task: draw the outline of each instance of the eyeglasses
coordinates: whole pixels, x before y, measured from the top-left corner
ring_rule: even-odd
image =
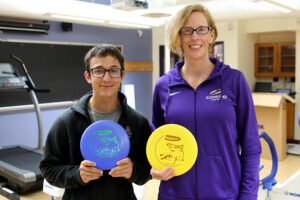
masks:
[[[95,78],[100,78],[104,77],[106,72],[108,72],[111,78],[119,78],[121,77],[121,73],[122,69],[118,68],[105,69],[98,67],[94,67],[96,68],[90,69],[90,70],[92,74]]]
[[[209,26],[201,26],[199,27],[194,29],[190,27],[184,27],[180,29],[180,33],[183,35],[192,35],[194,31],[199,35],[204,35],[208,33],[212,28]]]

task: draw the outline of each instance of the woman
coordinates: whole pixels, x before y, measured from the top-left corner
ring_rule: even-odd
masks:
[[[240,71],[232,69],[215,58],[209,58],[209,50],[217,36],[217,30],[214,21],[208,11],[200,5],[196,4],[187,6],[177,13],[170,22],[167,33],[170,49],[185,59],[175,64],[175,68],[159,79],[156,83],[153,100],[153,130],[165,124],[178,124],[187,128],[193,133],[198,145],[198,156],[195,164],[189,171],[180,176],[175,176],[174,169],[168,167],[161,171],[151,169],[152,177],[161,181],[158,200],[219,199],[234,200],[239,199],[256,200],[259,184],[259,173],[258,169],[260,160],[261,148],[258,132],[257,122],[251,92],[244,76]],[[242,150],[239,155],[239,144]]]

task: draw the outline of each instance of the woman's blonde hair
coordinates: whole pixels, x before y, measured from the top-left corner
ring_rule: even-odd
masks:
[[[215,32],[215,35],[214,42],[217,37],[218,33],[217,34],[217,29],[215,25],[215,22],[206,8],[199,4],[193,4],[187,6],[182,9],[174,16],[172,18],[168,25],[167,32],[167,42],[171,51],[178,54],[181,58],[183,55],[183,50],[181,46],[180,37],[180,29],[185,26],[189,18],[193,12],[199,12],[203,13],[207,20],[208,24]],[[210,44],[211,47],[214,44]]]

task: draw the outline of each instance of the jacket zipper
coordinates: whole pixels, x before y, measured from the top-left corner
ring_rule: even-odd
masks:
[[[198,141],[197,138],[197,117],[196,113],[197,107],[197,89],[195,89],[194,92],[194,113],[195,129],[195,134],[196,142]],[[196,157],[196,161],[195,165],[196,163],[195,169],[196,167],[196,200],[198,199],[198,194],[197,190],[198,186],[198,180],[197,182],[198,176],[197,163],[197,159]]]

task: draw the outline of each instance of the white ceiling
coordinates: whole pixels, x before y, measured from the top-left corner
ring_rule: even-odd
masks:
[[[263,0],[272,3],[276,5],[280,5],[291,10],[291,13],[284,13],[261,5],[256,2],[261,0],[148,0],[148,9],[126,10],[113,8],[112,6],[103,5],[90,2],[86,2],[73,0],[0,0],[0,16],[19,17],[33,19],[37,19],[78,23],[104,26],[134,28],[141,26],[141,28],[148,28],[162,26],[168,21],[170,17],[153,18],[151,17],[143,17],[142,14],[157,13],[172,14],[176,13],[179,9],[188,4],[195,3],[200,3],[208,9],[216,21],[235,20],[261,18],[292,17],[296,17],[300,19],[300,0]],[[112,23],[131,23],[127,25],[111,24]]]

